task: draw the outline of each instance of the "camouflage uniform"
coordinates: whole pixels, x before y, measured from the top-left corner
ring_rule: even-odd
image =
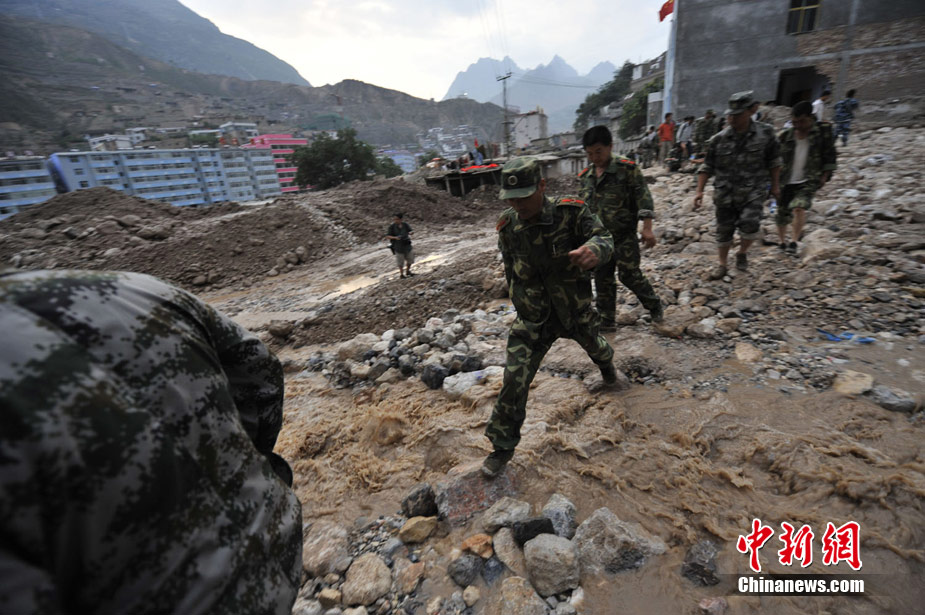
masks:
[[[714,177],[714,203],[717,222],[716,239],[719,245],[730,245],[737,228],[742,239],[756,239],[760,237],[760,223],[764,201],[767,197],[770,180],[770,170],[781,165],[778,142],[772,126],[759,122],[750,121],[749,128],[740,136],[728,125],[709,141],[704,161],[697,171]]]
[[[718,123],[718,118],[705,116],[696,120],[694,131],[694,141],[698,153],[706,151],[707,144],[712,136],[716,134]]]
[[[829,122],[814,122],[808,136],[809,146],[803,182],[794,184],[786,183],[781,190],[781,200],[778,204],[775,216],[775,225],[784,226],[793,222],[793,209],[810,210],[812,203],[812,198],[815,192],[820,186],[823,173],[835,170],[837,153],[835,147],[832,126]],[[796,147],[795,129],[791,127],[782,131],[779,136],[781,158],[783,163],[781,174],[782,183],[789,181]]]
[[[0,275],[0,326],[4,332],[0,370],[0,402],[4,425],[0,438],[0,576],[0,613],[290,613],[301,581],[301,517],[299,500],[272,468],[284,475],[289,466],[272,452],[282,421],[283,382],[280,364],[258,339],[190,294],[145,275],[113,272],[57,271]]]
[[[640,252],[637,229],[639,219],[650,219],[654,217],[654,204],[642,172],[632,161],[614,154],[607,168],[599,178],[593,164],[580,173],[580,198],[586,201],[614,238],[614,257],[599,266],[595,272],[596,306],[604,325],[615,324],[617,287],[614,272],[618,272],[620,281],[636,295],[642,305],[651,313],[661,315],[662,309],[660,299],[640,268]]]
[[[569,198],[553,200],[544,199],[543,210],[535,220],[522,221],[512,208],[503,212],[498,222],[499,240],[510,297],[518,313],[508,336],[503,384],[485,433],[497,450],[513,450],[520,441],[520,429],[524,421],[529,388],[543,358],[557,338],[567,337],[577,341],[599,367],[610,364],[614,351],[599,333],[599,318],[592,306],[590,275],[569,262],[568,253],[583,245],[588,246],[602,262],[611,258],[613,247],[612,238],[600,221],[581,200]]]
[[[834,108],[835,138],[841,137],[843,145],[846,145],[850,132],[855,110],[859,107],[859,102],[854,98],[846,98],[836,103]]]

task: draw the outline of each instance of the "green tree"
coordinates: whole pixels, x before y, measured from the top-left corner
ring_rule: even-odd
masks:
[[[308,146],[298,147],[289,158],[297,170],[294,180],[300,187],[312,186],[319,189],[326,189],[349,181],[368,179],[371,173],[377,172],[379,165],[372,147],[356,138],[356,131],[350,127],[339,131],[337,138],[332,138],[324,133]]]
[[[383,175],[388,178],[398,176],[404,174],[404,170],[389,157],[383,157],[378,160],[377,174]]]
[[[619,131],[618,131],[620,138],[626,139],[641,132],[644,128],[646,124],[648,105],[648,94],[655,92],[661,91],[663,87],[663,80],[659,79],[647,84],[633,95],[632,98],[623,105],[623,114],[621,118]]]
[[[440,154],[435,150],[431,149],[426,151],[422,154],[418,156],[419,165],[417,166],[421,167],[425,166],[429,162],[430,162],[435,158],[439,158]]]
[[[630,90],[634,65],[628,59],[615,74],[613,79],[604,85],[597,91],[589,95],[576,111],[576,118],[572,128],[578,133],[583,133],[588,127],[589,119],[601,108],[613,102],[622,100]]]

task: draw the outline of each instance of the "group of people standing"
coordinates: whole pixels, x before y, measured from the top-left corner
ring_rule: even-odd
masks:
[[[613,350],[603,333],[616,330],[616,275],[647,310],[656,329],[665,321],[661,301],[640,267],[640,243],[650,249],[658,243],[653,227],[654,204],[641,170],[633,160],[613,154],[613,137],[607,127],[597,126],[586,131],[581,140],[590,165],[580,173],[580,198],[547,199],[539,162],[530,158],[516,158],[502,169],[500,198],[510,205],[500,216],[497,229],[509,294],[518,314],[509,334],[503,383],[485,432],[494,449],[481,466],[487,477],[497,476],[513,456],[524,420],[529,387],[545,355],[558,337],[576,339],[599,369],[605,386],[616,388],[622,382],[613,364]],[[677,138],[684,151],[702,159],[698,167],[694,209],[702,207],[708,178],[713,177],[718,264],[707,276],[716,281],[729,275],[727,260],[737,231],[740,240],[734,266],[741,272],[748,271],[748,251],[760,234],[760,222],[769,194],[777,202],[775,218],[781,252],[796,254],[814,192],[829,181],[836,167],[835,131],[830,123],[818,120],[809,101],[794,104],[788,126],[778,134],[772,125],[755,120],[759,105],[750,91],[732,94],[722,121],[710,109],[696,122],[688,116],[675,134],[670,112],[654,134],[660,141],[659,158],[665,160]],[[837,132],[846,144],[856,102],[853,89],[836,107]],[[786,240],[787,227],[792,225],[791,241]]]

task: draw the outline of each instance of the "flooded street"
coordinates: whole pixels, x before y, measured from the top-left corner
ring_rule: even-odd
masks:
[[[865,399],[758,382],[752,367],[733,356],[717,360],[718,344],[709,340],[665,338],[640,323],[608,335],[617,352],[616,362],[638,383],[625,393],[589,394],[581,378],[593,368],[575,342],[559,340],[548,355],[532,387],[522,442],[512,463],[518,489],[511,495],[539,510],[554,492],[575,502],[579,522],[604,506],[623,520],[636,523],[665,542],[669,551],[641,568],[583,583],[586,599],[584,613],[690,613],[701,597],[725,596],[732,613],[912,613],[925,599],[925,534],[925,469],[921,416],[886,411]],[[292,461],[305,521],[328,520],[349,528],[396,513],[405,494],[417,483],[440,484],[454,468],[480,461],[491,449],[482,432],[501,382],[491,377],[456,400],[413,379],[371,387],[336,388],[319,372],[295,371],[287,375],[285,422],[277,450]],[[257,293],[213,295],[210,301],[246,325],[306,316],[336,295],[359,302],[370,289],[399,285],[389,252],[373,246],[341,260],[322,261],[310,271],[286,274],[261,282]],[[747,534],[755,518],[776,532],[760,554],[763,573],[851,573],[846,564],[823,565],[822,537],[829,522],[839,527],[852,520],[860,524],[862,570],[872,590],[862,597],[762,597],[737,595],[737,575],[750,573],[748,555],[736,551],[737,536]],[[804,351],[818,353],[836,367],[865,371],[887,385],[922,390],[923,347],[885,334],[870,344],[825,341],[806,323],[792,322],[790,332]],[[491,230],[460,237],[434,237],[420,243],[416,272],[440,276],[441,266],[494,247]],[[454,548],[479,529],[477,518],[462,527],[447,526],[419,550],[432,569],[422,588],[436,595],[452,593],[452,583],[440,580]],[[814,559],[807,569],[783,566],[777,560],[782,523],[810,527],[815,534]],[[689,546],[708,539],[716,545],[719,586],[697,587],[678,573]],[[280,358],[291,365],[306,365],[313,356],[337,346],[315,345],[279,348]],[[498,596],[485,587],[483,613],[499,613]],[[503,352],[504,336],[488,343]]]

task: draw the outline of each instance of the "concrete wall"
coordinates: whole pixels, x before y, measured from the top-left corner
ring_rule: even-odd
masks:
[[[921,94],[925,89],[925,2],[919,0],[821,0],[814,32],[792,35],[786,34],[789,0],[684,0],[676,3],[677,39],[673,108],[676,116],[701,116],[706,108],[725,109],[729,94],[753,89],[758,100],[817,96],[827,86],[832,88],[836,101],[848,88],[857,88],[861,100],[880,100],[901,96]],[[791,100],[778,100],[787,105]]]

